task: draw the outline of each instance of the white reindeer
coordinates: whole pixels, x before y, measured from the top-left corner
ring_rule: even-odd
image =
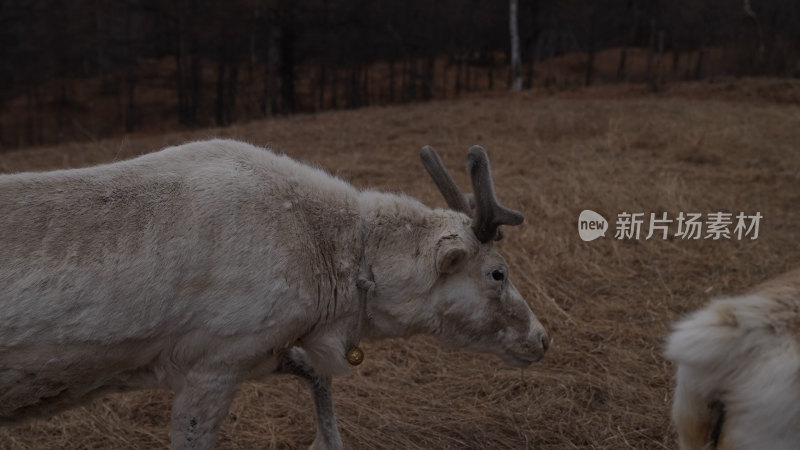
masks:
[[[53,413],[105,392],[157,386],[175,391],[171,421],[171,448],[211,448],[239,384],[275,372],[291,373],[309,380],[317,412],[316,448],[341,448],[330,392],[330,376],[344,374],[364,356],[357,347],[360,340],[430,333],[445,343],[502,356],[510,364],[523,367],[541,358],[549,343],[545,331],[510,280],[504,260],[492,246],[500,225],[522,223],[522,215],[499,205],[494,196],[487,155],[479,146],[469,150],[468,165],[475,193],[474,214],[431,148],[423,149],[423,158],[454,210],[431,209],[406,196],[354,189],[351,185],[288,158],[238,141],[213,140],[174,147],[127,161],[81,169],[0,176],[0,424]]]
[[[681,450],[759,450],[794,450],[800,448],[800,269],[766,282],[747,295],[712,301],[708,306],[677,323],[667,342],[666,356],[677,365],[677,383],[672,412]]]

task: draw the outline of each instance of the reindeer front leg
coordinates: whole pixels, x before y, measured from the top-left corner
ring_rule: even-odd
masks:
[[[234,397],[238,384],[230,374],[199,373],[192,373],[184,379],[184,383],[177,388],[173,402],[171,422],[171,450],[188,450],[213,449],[215,444],[219,427],[227,414],[230,405]]]
[[[311,390],[315,407],[317,432],[313,443],[310,448],[312,450],[343,450],[343,445],[339,432],[334,410],[332,396],[332,381],[330,376],[316,377],[308,382]]]
[[[319,376],[311,366],[304,351],[296,346],[281,356],[276,372],[298,376],[304,380],[310,389],[314,403],[316,419],[316,434],[315,439],[309,449],[314,450],[343,450],[343,445],[336,420],[332,397],[332,381],[330,376]]]

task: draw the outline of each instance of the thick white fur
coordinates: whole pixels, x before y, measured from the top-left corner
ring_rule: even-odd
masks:
[[[748,295],[716,300],[677,324],[667,342],[666,356],[677,364],[677,384],[673,407],[673,418],[678,430],[680,447],[685,450],[712,448],[712,430],[723,415],[717,449],[756,449],[787,450],[800,448],[800,271],[795,271],[766,283]]]
[[[241,142],[214,140],[169,148],[128,161],[83,169],[0,175],[0,423],[56,412],[105,391],[158,386],[176,391],[172,419],[172,448],[209,448],[240,382],[272,372],[277,366],[276,355],[292,345],[302,348],[317,375],[327,377],[348,372],[344,356],[360,316],[356,282],[363,259],[374,275],[375,287],[367,304],[362,336],[372,338],[431,333],[450,343],[502,355],[512,362],[525,364],[542,356],[547,335],[511,282],[496,282],[487,277],[493,267],[505,264],[490,244],[480,244],[471,232],[467,216],[452,211],[432,210],[408,197],[354,189],[351,185],[293,160]],[[454,272],[440,273],[438,262],[450,247],[459,247],[466,256]]]

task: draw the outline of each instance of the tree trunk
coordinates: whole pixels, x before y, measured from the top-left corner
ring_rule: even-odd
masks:
[[[335,109],[338,108],[338,103],[339,81],[339,69],[336,65],[333,70],[331,86],[331,100],[330,102],[331,108]]]
[[[463,59],[460,55],[457,58],[456,68],[455,91],[455,95],[459,95],[463,88]]]
[[[180,12],[177,21],[177,35],[175,59],[176,65],[176,78],[178,98],[178,118],[181,125],[187,124],[186,111],[186,79],[185,75],[184,50],[184,19],[183,12]]]
[[[198,5],[196,1],[191,1],[189,4],[190,12],[186,28],[188,35],[188,43],[189,47],[187,56],[190,60],[188,66],[183,69],[190,71],[185,78],[189,78],[189,89],[186,94],[187,98],[187,110],[186,112],[188,121],[194,124],[198,122],[202,105],[202,61],[200,55],[200,48],[197,25],[198,11]]]
[[[223,32],[219,39],[218,65],[217,72],[216,94],[215,109],[215,123],[218,125],[225,125],[225,76],[227,53],[227,33]]]
[[[624,44],[621,48],[616,77],[617,81],[624,81],[625,79],[626,66],[627,52],[627,48]]]
[[[326,63],[321,63],[319,68],[318,85],[318,109],[322,111],[325,107],[325,99],[326,77]]]
[[[388,97],[388,101],[394,102],[395,98],[395,62],[393,57],[389,62],[389,82]]]
[[[653,77],[655,83],[660,83],[662,76],[662,62],[664,49],[665,33],[662,29],[658,33],[658,42],[657,53],[654,70]]]
[[[672,74],[673,78],[677,78],[678,71],[679,67],[679,63],[680,53],[679,51],[676,47],[673,51],[672,66]]]
[[[134,131],[136,124],[135,90],[136,77],[133,66],[128,69],[126,76],[127,94],[127,105],[125,117],[125,128],[126,132],[130,132]]]
[[[225,120],[226,124],[234,123],[235,118],[235,113],[237,94],[239,65],[239,61],[237,57],[230,57],[230,54],[228,60],[227,80],[226,84],[227,86],[225,99]]]
[[[280,13],[281,17],[280,36],[280,69],[281,87],[282,109],[287,112],[293,112],[296,108],[295,73],[294,61],[295,17],[295,0],[286,0]]]
[[[64,112],[67,106],[67,102],[66,82],[63,76],[59,78],[58,95],[58,99],[56,102],[56,144],[60,144],[62,139],[64,120]]]
[[[531,54],[531,56],[526,66],[524,87],[528,89],[533,88],[534,74],[534,69],[533,71],[534,63],[534,59]]]
[[[327,62],[324,58],[320,64],[318,102],[318,109],[323,110],[325,107],[326,75],[326,68]],[[330,28],[329,20],[330,12],[330,0],[323,0],[323,30],[329,30]]]
[[[127,90],[127,104],[124,113],[124,125],[126,132],[133,132],[136,124],[135,118],[136,114],[135,101],[136,67],[133,48],[132,18],[133,8],[129,5],[126,11],[125,36],[125,63],[127,67],[125,79]]]
[[[362,90],[362,95],[361,93],[362,101],[362,105],[367,106],[371,104],[369,85],[369,64],[363,64],[363,73],[361,74]]]
[[[191,72],[190,81],[191,89],[188,115],[191,122],[196,124],[199,120],[202,108],[203,79],[202,72],[202,61],[200,55],[197,35],[193,35],[191,41],[191,60],[190,67]]]
[[[434,98],[434,82],[435,60],[435,56],[429,55],[425,63],[424,73],[423,80],[423,84],[422,95],[424,99],[429,100]]]
[[[350,70],[350,81],[348,85],[347,92],[347,108],[355,108],[360,106],[360,90],[359,73],[359,69],[357,65],[353,65]]]
[[[585,85],[590,86],[591,84],[594,70],[595,50],[595,26],[594,19],[592,18],[589,25],[589,37],[588,48],[587,63],[585,77]]]
[[[261,104],[264,115],[269,116],[276,114],[279,110],[278,101],[278,93],[277,80],[280,62],[279,57],[279,34],[274,11],[267,11],[267,18],[265,26],[267,43],[266,54],[266,67],[264,71],[264,84]]]
[[[752,19],[756,27],[758,43],[758,63],[764,62],[763,61],[765,53],[765,48],[764,35],[761,24],[757,16],[752,8],[750,0],[744,0],[744,5],[743,5],[745,14]]]
[[[648,82],[652,82],[654,77],[653,68],[653,55],[655,51],[655,41],[656,37],[655,32],[655,20],[651,18],[650,27],[650,32],[648,46],[648,50],[646,62],[646,78]]]
[[[441,81],[442,83],[440,87],[440,94],[441,98],[446,98],[448,93],[449,86],[448,73],[448,69],[449,63],[445,63],[443,66],[442,71]]]
[[[408,73],[407,94],[407,100],[414,100],[417,95],[417,84],[418,80],[417,69],[417,61],[415,57],[410,59],[408,67]]]
[[[521,63],[517,13],[518,7],[518,0],[509,0],[509,25],[511,44],[511,65],[510,69],[511,73],[511,91],[520,91],[522,88],[522,72]]]
[[[488,77],[487,86],[488,90],[494,90],[494,54],[490,52],[488,59]]]
[[[465,59],[465,90],[469,93],[472,89],[472,77],[471,62],[471,58],[468,54]]]
[[[704,50],[703,46],[701,46],[698,52],[695,69],[694,72],[694,79],[697,80],[701,79],[702,75],[703,58],[704,54]]]

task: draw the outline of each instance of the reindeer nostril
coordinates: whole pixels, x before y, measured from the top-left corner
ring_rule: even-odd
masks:
[[[549,339],[548,335],[544,332],[540,332],[538,336],[539,341],[541,345],[541,347],[543,351],[547,351],[549,347]]]

